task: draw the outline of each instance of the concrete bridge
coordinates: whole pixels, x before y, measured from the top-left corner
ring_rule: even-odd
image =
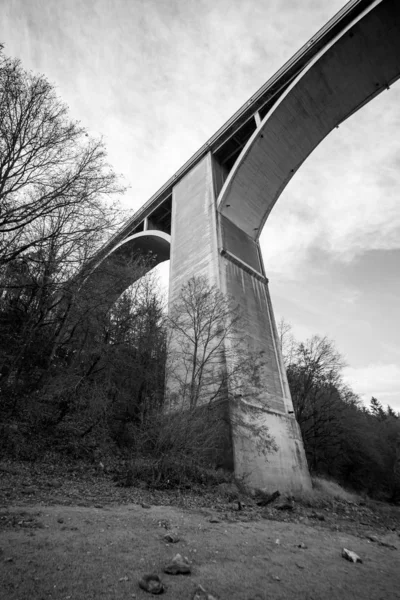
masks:
[[[170,304],[176,299],[183,284],[194,275],[203,275],[224,293],[234,297],[244,313],[243,331],[250,337],[253,350],[265,352],[266,362],[263,374],[263,396],[265,409],[259,423],[261,427],[268,427],[279,448],[268,459],[258,454],[252,441],[233,434],[232,453],[236,476],[247,476],[249,484],[262,488],[289,490],[308,488],[310,481],[301,436],[295,418],[278,339],[268,287],[268,281],[259,246],[259,237],[270,212],[287,184],[309,155],[330,131],[387,88],[400,76],[400,0],[352,0],[334,17],[240,108],[124,226],[101,250],[89,266],[94,274],[97,264],[109,265],[135,251],[152,252],[156,263],[170,259]],[[122,288],[133,282],[133,276],[124,280]]]

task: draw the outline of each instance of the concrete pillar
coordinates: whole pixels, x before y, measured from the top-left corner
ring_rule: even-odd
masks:
[[[192,276],[205,276],[212,285],[217,285],[222,292],[234,298],[241,308],[243,335],[253,352],[263,352],[262,391],[253,401],[246,398],[245,412],[243,401],[230,393],[228,411],[231,424],[230,447],[226,452],[231,454],[236,477],[243,479],[250,487],[268,490],[293,491],[310,488],[310,480],[299,428],[292,412],[293,408],[282,358],[266,279],[262,263],[259,245],[227,218],[217,213],[215,196],[217,185],[214,173],[218,176],[218,170],[214,169],[212,156],[208,154],[173,189],[169,301],[171,305],[178,296],[181,288]],[[251,437],[244,431],[246,422],[252,425],[252,431],[267,431],[274,439],[277,450],[266,455],[259,452],[258,436]]]

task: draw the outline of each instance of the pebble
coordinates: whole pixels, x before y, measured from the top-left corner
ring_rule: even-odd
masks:
[[[342,551],[342,557],[351,562],[355,563],[360,562],[358,563],[362,563],[362,560],[356,553],[345,548],[343,548]]]
[[[180,538],[177,532],[171,531],[164,535],[164,540],[169,543],[176,543],[180,541]]]
[[[197,589],[195,591],[193,597],[192,595],[192,600],[216,600],[218,599],[214,596],[208,593],[202,585],[199,585]]]
[[[176,554],[169,563],[165,566],[164,571],[165,573],[173,575],[184,574],[191,574],[191,569],[189,561],[186,557],[184,559],[180,554]]]
[[[143,576],[139,581],[139,587],[145,591],[149,593],[155,594],[159,594],[163,593],[165,589],[164,585],[157,574],[149,574]]]

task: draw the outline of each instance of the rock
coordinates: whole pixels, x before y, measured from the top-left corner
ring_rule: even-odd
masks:
[[[189,562],[187,558],[183,558],[180,554],[176,554],[170,562],[164,569],[165,573],[173,575],[184,574],[191,574],[191,568]]]
[[[343,548],[342,551],[342,557],[351,562],[358,563],[356,562],[362,563],[362,560],[356,553],[345,548]]]
[[[171,528],[171,523],[167,520],[163,519],[158,521],[158,526],[161,527],[162,527],[167,530]]]
[[[325,521],[325,516],[320,513],[313,512],[309,515],[310,517],[311,518],[316,519],[321,521]]]
[[[150,509],[151,507],[151,505],[146,503],[141,503],[141,507],[145,509]]]
[[[164,535],[164,540],[169,543],[176,543],[180,541],[180,538],[177,532],[173,531],[171,531]]]
[[[307,549],[308,548],[306,544],[302,542],[296,547],[303,549]]]
[[[57,522],[61,524],[64,523],[64,519],[63,518],[59,518],[58,517]]]
[[[51,488],[58,489],[62,487],[62,483],[59,481],[55,480],[51,480],[46,483],[47,487]]]
[[[366,538],[367,539],[372,542],[376,543],[381,546],[383,547],[387,547],[393,549],[397,549],[397,547],[395,545],[385,542],[382,540],[380,540],[377,536],[371,535],[367,535]]]
[[[275,509],[283,511],[286,510],[292,510],[294,509],[294,505],[293,502],[289,501],[278,504],[274,507]]]
[[[279,497],[281,493],[277,490],[271,494],[267,494],[263,493],[257,503],[258,506],[265,506],[269,504]]]
[[[156,594],[160,594],[165,591],[165,587],[158,575],[154,574],[149,574],[143,576],[139,581],[139,587],[145,591],[149,593]]]
[[[395,545],[385,542],[381,540],[378,540],[378,545],[389,548],[396,550],[398,548]]]
[[[192,595],[192,600],[217,600],[217,597],[208,593],[204,588],[202,585],[199,585],[197,589],[195,591],[193,597]]]
[[[210,523],[220,523],[220,520],[216,517],[211,517],[209,520]]]

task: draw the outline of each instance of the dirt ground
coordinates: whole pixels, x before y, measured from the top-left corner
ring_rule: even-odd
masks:
[[[166,506],[143,507],[139,504],[111,505],[105,506],[28,506],[7,508],[0,511],[0,597],[5,600],[28,600],[60,599],[71,600],[148,598],[153,597],[139,588],[138,581],[144,573],[158,573],[166,586],[165,597],[176,600],[191,599],[199,583],[212,595],[223,600],[270,600],[287,599],[318,600],[327,599],[398,600],[400,596],[400,550],[389,546],[400,546],[398,533],[379,526],[352,533],[333,530],[324,524],[276,521],[271,518],[245,519],[245,510],[239,520],[227,514],[206,509],[188,509]],[[178,552],[190,560],[192,574],[172,576],[162,573],[165,564]],[[355,552],[362,558],[362,564],[349,563],[341,555],[343,546]],[[164,540],[165,533],[172,530],[178,533],[180,541],[171,545]],[[373,541],[367,539],[368,534],[377,536]]]

